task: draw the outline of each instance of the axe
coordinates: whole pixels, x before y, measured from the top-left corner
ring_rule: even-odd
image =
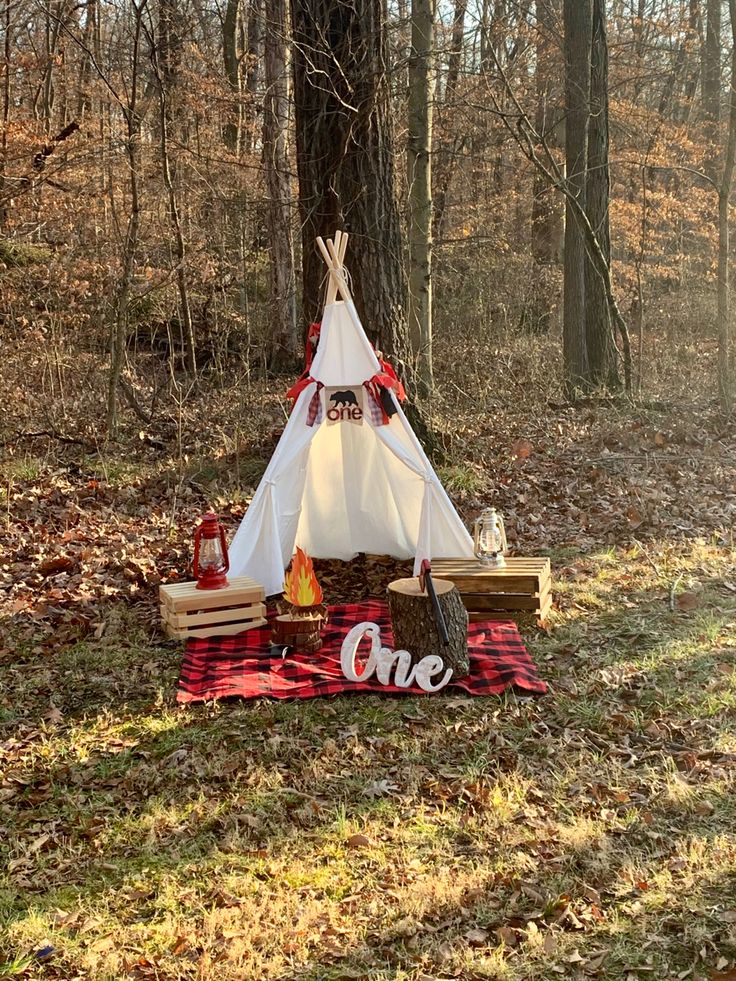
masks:
[[[431,576],[431,561],[424,559],[421,564],[419,578],[419,587],[422,592],[426,592],[430,599],[433,609],[436,624],[442,641],[445,646],[449,646],[449,636],[443,612],[440,606],[434,587]]]

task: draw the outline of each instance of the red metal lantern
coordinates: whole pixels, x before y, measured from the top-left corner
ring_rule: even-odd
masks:
[[[228,586],[227,573],[229,569],[229,561],[225,533],[215,513],[207,513],[203,518],[195,533],[193,569],[194,576],[197,580],[197,589],[218,589]]]

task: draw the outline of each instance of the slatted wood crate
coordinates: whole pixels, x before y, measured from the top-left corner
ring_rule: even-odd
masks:
[[[481,565],[477,559],[458,558],[438,559],[432,560],[432,573],[435,578],[452,581],[459,589],[471,621],[510,619],[537,620],[543,622],[549,612],[552,603],[551,582],[551,566],[549,558],[521,557],[507,557],[505,567],[498,569],[490,569]]]
[[[228,586],[217,590],[197,590],[195,582],[162,585],[159,590],[160,608],[166,633],[169,638],[183,640],[193,637],[205,637],[231,635],[263,625],[266,621],[265,592],[262,585],[247,577],[232,577]]]

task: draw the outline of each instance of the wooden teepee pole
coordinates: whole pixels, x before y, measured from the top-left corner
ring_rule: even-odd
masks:
[[[328,305],[335,302],[337,293],[337,282],[335,277],[331,275],[329,279],[326,300],[326,305]],[[342,234],[339,229],[335,234],[335,240],[338,256],[340,252]]]
[[[316,241],[331,274],[331,280],[334,280],[337,291],[345,302],[352,302],[352,298],[343,270],[341,260],[332,239],[328,239],[326,245],[322,238],[318,236]]]

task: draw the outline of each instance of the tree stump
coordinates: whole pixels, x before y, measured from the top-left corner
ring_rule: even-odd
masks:
[[[412,655],[412,663],[416,663],[428,654],[437,654],[442,658],[446,668],[453,668],[453,678],[468,676],[470,669],[467,642],[468,615],[458,589],[449,581],[432,579],[436,594],[443,613],[449,637],[449,645],[443,643],[435,618],[433,606],[429,594],[420,590],[418,578],[393,580],[388,587],[388,597],[391,616],[395,650],[405,649]]]

